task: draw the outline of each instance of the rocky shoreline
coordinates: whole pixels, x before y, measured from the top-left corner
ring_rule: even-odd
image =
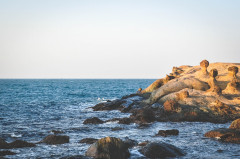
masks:
[[[128,95],[116,100],[103,102],[91,107],[93,111],[105,111],[118,110],[122,113],[130,113],[130,117],[120,118],[115,118],[108,120],[102,120],[96,117],[92,117],[85,120],[82,124],[102,124],[113,121],[122,124],[128,124],[135,123],[144,128],[154,122],[200,122],[223,123],[233,121],[230,127],[217,129],[207,132],[204,136],[208,138],[216,138],[218,141],[239,144],[240,142],[240,80],[238,72],[240,64],[224,63],[217,63],[209,64],[208,60],[203,60],[199,66],[187,66],[173,67],[172,73],[161,79],[158,79],[145,89],[139,89],[137,93]],[[139,152],[144,156],[150,158],[159,158],[185,156],[188,153],[173,145],[163,142],[154,142],[142,141],[139,143],[128,138],[123,139],[112,137],[106,137],[99,139],[92,138],[90,137],[82,139],[78,143],[90,144],[85,156],[79,155],[62,157],[65,159],[93,158],[114,159],[123,159],[131,157],[129,150],[133,147],[137,147]],[[70,136],[57,135],[63,131],[53,131],[55,135],[48,135],[38,143],[30,143],[21,140],[17,140],[11,143],[7,143],[4,139],[0,139],[0,148],[5,150],[0,152],[0,156],[15,155],[14,152],[9,151],[9,149],[28,147],[34,147],[40,144],[58,145],[70,142]],[[179,130],[175,129],[169,130],[160,130],[154,135],[166,137],[180,134]],[[121,127],[114,127],[111,131],[118,131],[122,129]]]

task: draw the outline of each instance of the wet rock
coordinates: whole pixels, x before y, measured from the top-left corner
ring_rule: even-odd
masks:
[[[174,157],[181,156],[185,155],[183,151],[182,150],[178,148],[173,145],[162,142],[157,142],[159,143],[153,142],[148,144],[139,151],[144,155],[149,158],[157,158]]]
[[[205,134],[204,136],[207,137],[212,138],[216,138],[220,140],[221,141],[225,142],[236,143],[240,144],[240,131],[236,129],[231,129],[222,128],[214,130],[213,130],[206,133]]]
[[[89,147],[86,153],[86,156],[97,158],[106,159],[127,159],[130,155],[129,150],[128,152],[128,147],[121,139],[112,137],[106,137],[99,140],[93,144]]]
[[[73,156],[68,156],[60,158],[61,159],[91,159],[91,158],[84,156],[80,155],[77,155]]]
[[[97,141],[98,141],[98,139],[92,138],[85,138],[79,141],[79,143],[93,144],[94,143]]]
[[[180,112],[181,110],[181,108],[178,102],[171,100],[167,100],[164,104],[164,111],[167,112]]]
[[[29,143],[25,141],[19,140],[17,140],[11,143],[9,143],[9,147],[12,148],[16,148],[31,147],[35,147],[36,145],[32,143]]]
[[[40,143],[44,143],[52,145],[59,144],[69,143],[69,136],[61,136],[53,135],[49,135],[46,137],[41,141],[40,142]]]
[[[154,111],[150,108],[144,108],[140,109],[134,112],[130,117],[134,122],[139,123],[149,123],[155,121],[156,118],[155,117]]]
[[[178,135],[179,134],[179,130],[175,129],[171,129],[173,130],[159,130],[157,135],[156,133],[156,136],[162,136],[166,137],[170,135]]]
[[[0,156],[13,155],[17,154],[16,153],[9,151],[0,151]]]
[[[105,122],[96,117],[94,117],[92,118],[87,119],[82,123],[85,124],[101,124]]]
[[[120,118],[119,120],[119,124],[130,124],[132,121],[132,119],[125,117],[127,118]]]
[[[2,139],[0,139],[0,148],[3,149],[9,149],[16,148],[31,147],[35,147],[36,145],[32,143],[29,143],[25,141],[19,140],[13,141],[15,142],[9,143],[6,142]]]
[[[150,141],[145,141],[138,144],[138,146],[142,146],[140,147],[145,146],[149,143],[149,142]]]
[[[237,120],[234,120],[231,124],[229,128],[232,129],[240,129],[240,119],[235,119]]]
[[[55,134],[56,136],[56,134],[60,134],[64,132],[60,130],[52,130],[51,132]]]
[[[108,102],[100,103],[96,105],[93,107],[91,108],[95,111],[99,111],[108,110],[118,110],[123,108],[122,104],[126,102],[125,100],[118,99],[110,102]]]
[[[0,139],[0,149],[4,149],[8,148],[8,143],[4,140],[1,138]]]
[[[110,131],[116,131],[123,130],[123,128],[121,127],[115,127],[110,129],[112,130]]]
[[[131,148],[138,145],[138,142],[134,140],[130,139],[127,137],[125,137],[123,141],[127,146],[129,148]]]

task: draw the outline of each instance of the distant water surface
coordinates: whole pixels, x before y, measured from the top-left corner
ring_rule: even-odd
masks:
[[[187,152],[187,155],[180,158],[240,158],[239,144],[222,143],[215,140],[209,139],[203,137],[204,133],[215,128],[228,127],[230,123],[224,124],[217,124],[197,122],[193,123],[187,122],[182,122],[178,123],[168,122],[162,123],[156,122],[146,128],[139,128],[137,124],[124,125],[113,122],[110,122],[99,125],[82,125],[83,121],[87,118],[93,117],[97,117],[103,120],[106,120],[118,117],[127,117],[131,114],[124,114],[117,111],[107,111],[95,112],[88,108],[98,103],[103,101],[116,99],[128,94],[135,93],[139,87],[145,88],[153,82],[153,79],[100,79],[73,80],[69,79],[64,80],[36,80],[8,80],[0,80],[0,137],[10,142],[18,139],[25,140],[29,142],[38,142],[46,136],[51,134],[51,130],[60,130],[70,137],[70,143],[61,145],[50,145],[40,144],[33,148],[12,149],[18,154],[6,158],[58,158],[70,155],[84,154],[89,145],[78,143],[82,138],[90,137],[99,138],[109,136],[118,137],[122,138],[127,137],[141,142],[146,140],[151,141],[162,141],[173,144]],[[172,129],[174,128],[180,131],[179,136],[161,137],[153,137],[161,129]],[[142,155],[137,152],[138,148],[130,149],[133,158],[140,158]],[[123,127],[123,130],[117,131],[111,131],[111,128],[118,127]]]

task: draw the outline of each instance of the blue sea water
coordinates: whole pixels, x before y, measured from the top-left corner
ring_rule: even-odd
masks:
[[[228,127],[230,123],[222,124],[217,124],[197,122],[180,122],[176,123],[172,122],[154,122],[149,127],[143,128],[139,128],[137,124],[124,125],[113,122],[109,122],[98,125],[86,125],[82,124],[85,119],[92,117],[97,117],[103,120],[106,120],[118,117],[128,117],[130,114],[117,111],[106,111],[94,112],[90,107],[100,102],[116,99],[128,94],[135,93],[139,87],[145,88],[153,82],[153,79],[127,79],[129,80],[117,79],[65,79],[58,80],[28,79],[8,79],[0,81],[0,137],[9,142],[19,139],[34,143],[40,141],[46,136],[50,134],[52,130],[62,130],[64,135],[70,136],[70,143],[59,145],[51,145],[39,144],[33,148],[25,148],[11,149],[18,154],[11,156],[5,156],[8,158],[58,158],[71,155],[84,155],[89,145],[85,144],[79,143],[80,140],[87,137],[98,138],[109,136],[123,138],[128,137],[139,142],[147,141],[163,141],[174,145],[184,150],[188,155],[179,158],[240,158],[239,144],[223,143],[216,140],[205,138],[204,133],[215,128]],[[161,137],[155,137],[155,134],[161,129],[174,129],[180,130],[179,136]],[[138,150],[138,146],[130,150],[131,154],[131,158],[140,158],[142,157]],[[115,127],[122,127],[124,130],[116,131],[110,131]]]

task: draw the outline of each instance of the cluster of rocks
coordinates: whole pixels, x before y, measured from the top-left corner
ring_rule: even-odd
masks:
[[[125,96],[119,99],[98,104],[91,108],[95,111],[112,110],[118,110],[124,113],[133,113],[128,119],[114,119],[123,124],[136,123],[149,123],[155,121],[190,121],[194,122],[195,121],[219,123],[223,123],[240,118],[240,81],[238,75],[238,70],[240,64],[218,63],[209,64],[208,60],[202,60],[199,66],[186,66],[174,67],[172,73],[164,78],[157,80],[144,90],[139,89],[136,94]],[[207,70],[210,66],[210,71]]]

